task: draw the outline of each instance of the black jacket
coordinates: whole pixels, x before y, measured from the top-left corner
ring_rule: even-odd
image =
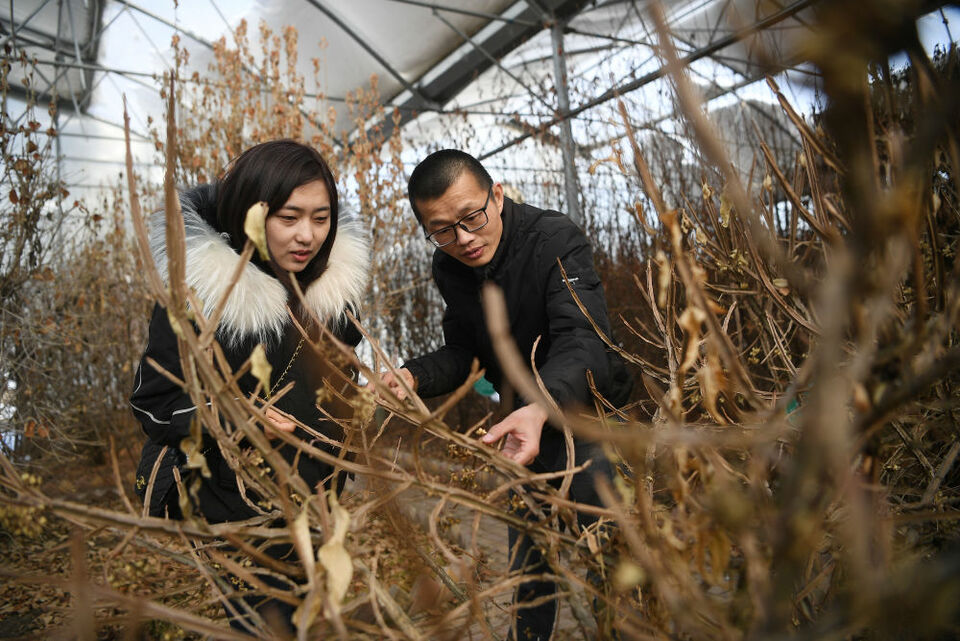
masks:
[[[233,370],[238,369],[258,344],[263,344],[272,369],[271,383],[278,389],[292,381],[295,387],[277,403],[276,407],[298,418],[302,422],[338,440],[341,436],[335,422],[324,420],[316,405],[316,390],[323,376],[330,378],[329,365],[305,345],[297,352],[300,336],[289,319],[287,308],[288,292],[270,272],[249,263],[228,300],[216,335]],[[176,376],[182,378],[177,341],[169,323],[166,310],[156,304],[151,319],[147,346],[135,376],[134,390],[129,402],[147,437],[137,471],[136,488],[142,499],[154,464],[165,445],[168,451],[158,470],[149,512],[162,517],[164,506],[177,513],[173,467],[185,463],[185,455],[178,449],[181,441],[188,436],[195,409],[189,395],[147,363],[149,357]],[[325,272],[305,288],[305,299],[341,340],[355,347],[361,336],[342,314],[348,307],[355,310],[365,290],[369,260],[367,245],[357,228],[341,221]],[[186,281],[210,312],[228,281],[239,257],[216,229],[214,188],[205,186],[180,195],[186,234]],[[199,505],[212,521],[242,519],[254,515],[239,495],[235,475],[211,440],[206,443],[205,454],[213,478],[203,481],[220,501],[216,507]],[[166,254],[163,215],[158,213],[151,220],[151,249],[160,273],[166,277]],[[298,459],[298,472],[311,487],[331,474],[328,466],[303,455]],[[245,394],[253,392],[257,381],[248,373],[238,383]],[[294,459],[295,450],[287,445],[280,449],[289,462]],[[345,415],[347,407],[327,408],[337,415]],[[296,435],[311,440],[305,432]],[[277,380],[286,369],[282,382]]]
[[[528,360],[536,337],[541,336],[534,361],[547,389],[561,406],[588,405],[591,398],[585,372],[592,371],[598,391],[618,407],[627,401],[632,383],[623,359],[605,346],[572,298],[556,261],[559,257],[574,290],[600,328],[610,337],[610,325],[602,286],[594,268],[591,247],[581,230],[564,214],[515,203],[505,197],[502,214],[503,228],[501,239],[492,261],[481,268],[471,268],[438,249],[433,256],[433,277],[446,304],[443,325],[445,345],[437,351],[404,364],[418,380],[418,393],[426,398],[450,392],[466,379],[473,357],[477,358],[495,389],[502,393],[505,381],[486,327],[479,292],[484,281],[493,281],[503,290],[513,337],[522,355]]]

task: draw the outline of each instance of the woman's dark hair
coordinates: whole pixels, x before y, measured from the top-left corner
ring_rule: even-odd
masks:
[[[319,179],[325,184],[330,200],[330,230],[319,252],[305,268],[296,275],[301,285],[306,286],[321,275],[325,270],[336,235],[338,223],[338,200],[335,180],[327,163],[314,148],[293,140],[285,139],[259,144],[244,151],[229,165],[217,185],[217,223],[220,230],[229,234],[231,245],[237,252],[241,252],[247,238],[243,229],[246,211],[257,202],[267,202],[269,216],[283,206],[296,188]],[[255,252],[252,261],[260,268],[273,273],[272,267],[277,267],[272,258],[268,268]],[[290,286],[286,279],[280,278],[284,286]]]

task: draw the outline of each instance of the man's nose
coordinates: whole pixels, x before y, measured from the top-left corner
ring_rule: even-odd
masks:
[[[472,239],[474,234],[465,230],[460,224],[454,226],[454,230],[457,236],[457,243],[461,245],[467,245]]]

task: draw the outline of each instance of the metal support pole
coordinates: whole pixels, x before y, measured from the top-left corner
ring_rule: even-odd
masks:
[[[567,214],[575,224],[583,228],[585,222],[580,207],[574,145],[570,118],[566,117],[570,111],[570,106],[568,90],[568,77],[564,53],[563,37],[564,21],[554,20],[551,29],[555,84],[558,102],[558,116],[563,119],[560,123],[560,139],[564,171],[566,200],[565,205]]]
[[[63,198],[59,196],[59,189],[62,184],[62,170],[63,156],[61,139],[58,134],[55,139],[55,155],[56,179],[58,191],[56,202],[57,209],[61,220],[63,216]],[[55,132],[60,133],[58,94],[56,84],[56,79],[60,74],[60,68],[55,65],[55,79],[50,88],[52,101],[54,108],[51,125]],[[63,0],[58,0],[57,29],[54,48],[54,58],[55,64],[61,60],[61,53],[59,49],[62,32],[62,26]]]
[[[70,23],[72,39],[76,62],[79,63],[83,62],[79,47],[79,32],[77,28],[76,23],[72,10],[71,3],[67,2],[66,6]],[[85,92],[87,89],[87,82],[84,73],[78,74],[80,80],[81,90]]]
[[[389,0],[393,2],[417,6],[431,9],[435,11],[443,11],[466,16],[483,18],[489,21],[494,21],[531,27],[541,27],[541,23],[515,18],[507,18],[497,14],[473,10],[450,6],[443,6],[432,2],[428,2],[420,0]]]

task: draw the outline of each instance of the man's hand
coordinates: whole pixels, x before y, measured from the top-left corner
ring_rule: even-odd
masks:
[[[277,438],[277,432],[293,433],[296,427],[292,417],[281,411],[268,406],[265,411],[266,416],[270,423],[266,426],[265,431],[266,435],[271,439]]]
[[[539,452],[540,438],[542,430],[548,414],[539,405],[531,404],[514,411],[502,421],[491,428],[488,433],[481,437],[481,441],[487,444],[493,444],[505,436],[506,440],[501,451],[504,456],[522,465],[529,465],[535,458]]]
[[[388,387],[390,391],[396,395],[399,400],[404,400],[407,395],[402,385],[392,372],[386,371],[381,374],[381,382]],[[405,368],[401,368],[395,371],[403,380],[411,390],[416,391],[417,383],[411,372]],[[371,391],[376,392],[376,388],[373,382],[369,382],[367,386]]]

